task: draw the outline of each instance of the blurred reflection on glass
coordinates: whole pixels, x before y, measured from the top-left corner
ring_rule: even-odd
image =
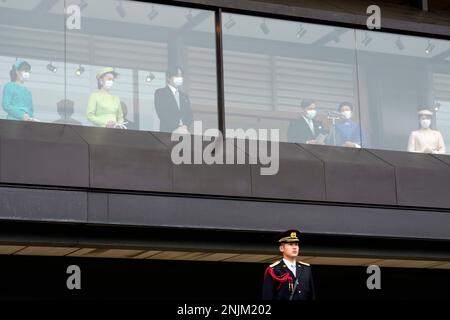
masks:
[[[430,110],[424,109],[418,112],[419,118],[420,129],[415,131],[411,132],[409,139],[408,146],[408,151],[412,152],[427,153],[444,154],[446,150],[444,140],[442,134],[438,131],[431,129],[432,118],[433,114]]]
[[[120,79],[111,91],[114,96],[120,97],[120,101],[126,105],[124,122],[127,129],[154,131],[168,131],[174,124],[169,125],[164,117],[160,129],[160,118],[156,111],[155,100],[155,91],[166,86],[166,71],[175,66],[182,66],[184,73],[182,92],[189,96],[191,107],[191,116],[196,120],[201,120],[205,129],[218,127],[217,106],[217,93],[215,16],[214,11],[178,6],[167,4],[146,3],[142,1],[83,0],[81,30],[66,30],[67,86],[67,99],[73,100],[76,106],[87,105],[90,94],[96,87],[96,71],[103,66],[110,66],[120,73]],[[103,120],[96,123],[89,120],[84,116],[80,117],[75,109],[75,118],[79,119],[86,125],[106,126]],[[65,0],[66,6],[79,4],[80,0]],[[182,121],[189,123],[186,112]],[[120,122],[118,118],[112,121]]]
[[[301,110],[299,119],[291,120],[289,125],[288,132],[288,141],[293,142],[311,144],[324,144],[324,140],[327,134],[323,127],[323,125],[321,121],[315,119],[318,113],[317,108],[317,104],[315,100],[305,99],[301,101]]]
[[[128,112],[128,108],[125,102],[121,101],[121,105],[124,122],[126,125],[127,129],[134,130],[139,130],[139,128],[137,124],[127,118]]]
[[[54,121],[54,123],[65,124],[77,125],[81,125],[82,123],[81,122],[77,120],[72,118],[72,117],[74,113],[74,101],[65,99],[61,100],[57,103],[57,112],[60,117],[58,120]]]
[[[5,85],[3,91],[2,107],[7,114],[7,119],[14,120],[35,121],[34,114],[32,96],[31,92],[26,88],[25,83],[30,77],[31,73],[31,65],[25,60],[18,59],[12,66],[10,73],[10,82]]]
[[[2,0],[0,4],[0,102],[2,106],[0,110],[0,118],[7,119],[32,121],[53,122],[58,118],[55,110],[57,102],[65,98],[65,54],[64,37],[66,16],[64,9],[65,1],[52,1],[30,0],[12,1]]]
[[[236,14],[224,13],[223,19],[224,74],[226,127],[232,129],[278,129],[280,141],[323,143],[324,136],[317,137],[316,127],[313,132],[304,118],[300,100],[313,98],[319,107],[315,120],[322,122],[322,126],[328,131],[333,120],[328,116],[329,112],[335,112],[337,105],[343,101],[354,102],[356,119],[358,117],[355,33],[353,29],[322,25]],[[313,126],[321,125],[313,122]]]
[[[417,129],[418,120],[417,115],[418,108],[426,107],[432,109],[431,124],[443,136],[443,140],[450,140],[450,123],[445,101],[450,101],[450,41],[412,36],[357,30],[356,35],[360,109],[360,121],[363,133],[363,147],[368,148],[404,151],[408,150],[420,152],[430,149],[443,150],[436,141],[439,140],[437,132],[432,133],[431,129],[427,130]],[[439,111],[439,103],[443,107]],[[412,142],[408,148],[408,141]],[[422,136],[426,133],[427,137]]]
[[[124,120],[120,98],[111,94],[111,90],[119,74],[111,67],[107,67],[98,71],[96,76],[99,90],[91,94],[89,100],[87,111],[87,119],[97,126],[111,128],[117,128],[126,129],[124,122]]]

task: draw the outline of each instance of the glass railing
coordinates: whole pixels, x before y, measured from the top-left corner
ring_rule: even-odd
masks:
[[[0,2],[1,21],[0,42],[0,84],[2,88],[2,109],[0,117],[15,120],[38,121],[112,128],[171,132],[176,129],[189,130],[195,120],[202,121],[204,128],[217,128],[217,85],[216,66],[215,17],[213,11],[131,1],[96,0],[86,1],[73,0],[59,1],[42,1],[25,0],[18,4],[12,1]]]
[[[450,41],[367,31],[274,19],[224,13],[223,25],[226,119],[227,127],[260,128],[279,129],[281,141],[315,144],[433,153],[446,153],[445,142],[450,141]]]
[[[83,0],[49,1],[25,0],[20,2],[0,2],[0,98],[2,103],[0,118],[21,121],[33,121],[136,130],[171,132],[193,132],[194,121],[201,121],[203,130],[219,128],[218,101],[216,26],[215,11],[134,1],[100,0]],[[244,133],[249,129],[278,129],[280,140],[285,142],[434,153],[446,153],[445,143],[450,142],[450,41],[267,18],[223,12],[222,16],[223,68],[224,108],[226,129],[239,129]]]

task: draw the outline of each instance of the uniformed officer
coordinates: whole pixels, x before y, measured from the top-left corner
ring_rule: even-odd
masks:
[[[299,253],[299,230],[289,230],[280,234],[278,238],[279,249],[283,256],[283,259],[274,263],[267,268],[264,275],[263,294],[263,300],[315,300],[315,295],[314,284],[310,265],[301,261],[297,261],[297,257]]]

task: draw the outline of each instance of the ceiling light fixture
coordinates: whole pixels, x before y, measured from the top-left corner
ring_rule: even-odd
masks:
[[[263,19],[263,21],[260,25],[260,28],[265,35],[268,35],[270,32],[270,30],[267,25],[266,20],[267,19]]]
[[[373,39],[368,32],[365,32],[365,36],[363,40],[362,39],[362,43],[366,48],[368,45]]]
[[[155,78],[156,78],[152,72],[149,72],[147,76],[145,81],[148,83],[152,82]]]
[[[228,21],[225,24],[226,29],[228,29],[228,30],[232,28],[232,27],[236,25],[236,21],[233,18],[231,14],[230,13]]]
[[[150,21],[154,20],[159,14],[158,10],[156,9],[154,5],[152,5],[152,9],[148,15],[147,16]]]
[[[126,12],[123,6],[123,0],[119,0],[119,2],[116,8],[116,11],[122,19],[123,18],[126,16]]]
[[[53,73],[56,73],[57,71],[57,67],[54,66],[52,62],[51,62],[46,66],[47,70],[48,70]]]
[[[88,3],[84,0],[80,0],[80,1],[79,5],[78,5],[81,11],[83,11],[88,5]]]
[[[187,21],[189,21],[189,22],[194,18],[193,14],[193,10],[191,8],[186,16]]]
[[[296,36],[299,40],[300,39],[305,35],[307,31],[306,28],[304,28],[302,24],[299,24],[299,28],[296,34]]]
[[[400,36],[399,36],[395,42],[395,44],[400,51],[404,50],[405,47],[402,40]]]
[[[81,64],[80,64],[75,71],[75,75],[79,77],[84,73],[85,69]]]
[[[437,112],[440,110],[441,105],[438,101],[437,103],[435,103],[434,107],[434,111]]]
[[[428,44],[425,50],[425,53],[428,54],[432,52],[435,48],[435,45],[429,40],[428,39]]]

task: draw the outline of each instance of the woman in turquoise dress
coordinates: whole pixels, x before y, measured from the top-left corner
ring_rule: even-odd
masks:
[[[7,114],[7,119],[14,120],[35,121],[32,98],[32,94],[24,85],[26,80],[30,77],[31,65],[27,62],[23,60],[17,60],[10,71],[10,77],[11,81],[4,86],[3,91],[2,107]]]

